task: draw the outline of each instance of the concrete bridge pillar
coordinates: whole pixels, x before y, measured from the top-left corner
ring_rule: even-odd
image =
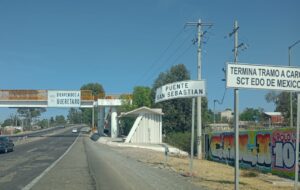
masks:
[[[116,107],[112,107],[111,116],[111,138],[117,138],[118,136],[118,127],[117,116],[117,112]]]

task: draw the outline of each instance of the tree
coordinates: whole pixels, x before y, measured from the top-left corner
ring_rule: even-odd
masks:
[[[126,94],[121,95],[120,98],[124,100],[122,106],[121,105],[118,109],[118,112],[127,112],[140,107],[144,106],[151,107],[153,100],[152,102],[151,92],[151,88],[142,86],[135,86],[133,92],[132,97],[132,101],[131,101],[131,97]],[[120,126],[121,132],[123,135],[127,135],[129,132],[135,120],[134,118],[126,117],[127,118],[123,118],[120,120],[121,124]],[[131,102],[133,103],[131,105],[130,101]]]
[[[189,130],[191,126],[191,99],[175,99],[155,104],[155,107],[163,108],[163,111],[165,114],[163,118],[163,130],[165,133],[176,132],[184,132]],[[186,80],[190,80],[190,75],[186,68],[183,64],[179,64],[171,67],[169,71],[160,73],[158,77],[155,81],[153,85],[151,93],[153,101],[155,99],[155,95],[156,89],[168,83]]]
[[[84,85],[79,89],[82,90],[91,90],[93,95],[94,99],[97,99],[99,97],[103,97],[105,96],[105,92],[101,84],[97,83],[89,83]],[[80,108],[82,113],[82,122],[88,124],[92,125],[92,109],[88,108]],[[98,118],[97,120],[98,113],[97,115],[97,110],[95,110],[95,125],[97,125],[97,124]]]
[[[48,127],[48,120],[47,119],[43,119],[43,120],[38,121],[37,125],[38,123],[38,127],[39,126],[43,129]]]
[[[11,118],[7,118],[9,119],[5,119],[2,125],[2,127],[8,126],[12,126],[14,122]]]
[[[67,118],[68,119],[70,123],[75,124],[77,124],[81,123],[82,113],[79,109],[71,108],[70,108],[68,113]]]
[[[53,117],[51,117],[50,120],[50,125],[54,125],[55,123],[55,121]]]
[[[275,111],[277,112],[281,112],[286,121],[289,122],[290,118],[290,112],[291,114],[290,105],[290,97],[289,99],[290,93],[288,92],[283,92],[277,93],[273,91],[266,94],[265,98],[267,102],[271,102],[275,104]],[[297,104],[296,99],[297,101],[296,95],[297,97],[296,93],[293,93],[292,99],[293,103],[293,125],[295,125],[297,116],[296,106]]]
[[[175,99],[155,104],[154,106],[162,108],[165,114],[163,118],[163,130],[165,133],[176,132],[183,132],[190,131],[191,127],[191,118],[192,112],[191,105],[192,99]],[[159,74],[158,78],[154,82],[151,92],[152,98],[153,101],[155,99],[155,95],[156,89],[168,83],[171,83],[179,81],[190,80],[190,74],[186,68],[183,64],[179,64],[171,67],[169,71],[165,72]],[[202,97],[202,126],[204,127],[207,123],[212,121],[213,117],[213,114],[211,110],[208,110],[208,101],[206,97]]]
[[[65,124],[66,122],[65,117],[62,115],[57,115],[55,118],[56,125],[57,124]]]
[[[104,96],[105,94],[105,93],[104,89],[102,85],[98,83],[90,83],[86,84],[83,84],[85,85],[81,86],[80,90],[91,90],[93,96],[96,98],[101,97],[99,96]]]
[[[132,99],[132,103],[135,108],[141,107],[144,106],[151,107],[152,103],[151,90],[149,87],[137,86],[134,89]]]
[[[30,126],[31,126],[32,119],[35,118],[39,117],[41,114],[42,113],[46,111],[46,109],[44,108],[18,108],[17,112],[24,118],[26,122],[25,123],[27,127]]]
[[[240,115],[240,120],[245,121],[261,121],[263,117],[263,109],[261,108],[257,109],[251,108],[246,108]]]

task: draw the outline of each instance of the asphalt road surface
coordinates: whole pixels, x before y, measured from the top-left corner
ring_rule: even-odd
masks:
[[[184,190],[193,189],[200,189],[188,182],[188,179],[166,170],[153,167],[144,163],[139,162],[124,155],[114,150],[115,148],[100,144],[91,140],[86,136],[83,135],[77,139],[74,145],[61,161],[41,178],[38,182],[30,185],[29,187],[33,190],[51,190],[55,189],[72,190],[127,190],[132,189],[141,190],[151,190],[155,189],[170,190],[175,190],[180,189]]]
[[[5,154],[0,154],[0,190],[17,190],[21,189],[29,183],[41,173],[63,154],[74,141],[79,134],[72,134],[71,129],[72,128],[60,129],[55,135],[44,137],[35,137],[40,139],[28,143],[15,145],[15,151]]]
[[[15,152],[0,155],[0,190],[7,190],[81,190],[125,190],[129,189],[146,190],[160,189],[164,190],[191,189],[200,189],[188,181],[188,179],[167,170],[156,168],[128,157],[117,151],[112,147],[94,142],[86,135],[81,134],[77,137],[71,133],[70,129],[63,133],[27,144],[17,146]]]

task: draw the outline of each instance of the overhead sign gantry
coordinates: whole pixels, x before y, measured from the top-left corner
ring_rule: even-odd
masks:
[[[87,90],[76,91],[64,90],[0,90],[0,107],[61,107],[59,108],[67,107],[71,107],[92,108],[94,100],[91,91]]]

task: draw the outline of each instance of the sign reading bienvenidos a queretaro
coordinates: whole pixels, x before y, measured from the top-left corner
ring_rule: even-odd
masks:
[[[292,91],[300,91],[300,68],[274,66],[258,65],[240,64],[236,64],[228,63],[227,66],[227,75],[226,84],[228,88],[232,87],[233,88],[243,88],[266,89],[273,90]]]
[[[162,86],[156,90],[155,103],[167,100],[179,98],[188,98],[201,96],[205,96],[205,81],[194,81],[191,80],[187,81],[183,81],[166,84],[167,85]]]
[[[48,91],[48,107],[80,107],[81,97],[81,92],[79,91]]]

